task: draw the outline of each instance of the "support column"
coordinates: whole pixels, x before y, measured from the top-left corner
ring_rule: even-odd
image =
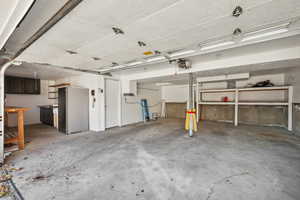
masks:
[[[189,98],[188,100],[189,110],[191,110],[194,108],[193,101],[194,103],[193,96],[193,74],[191,73],[189,73]],[[190,115],[189,130],[189,136],[192,137],[193,135],[193,120],[192,115]]]
[[[289,86],[288,93],[288,129],[289,131],[293,131],[293,87],[291,86]]]
[[[199,101],[199,84],[196,80],[195,96],[196,94],[196,118],[197,124],[199,121],[199,103],[198,105]]]
[[[237,88],[235,91],[235,104],[234,108],[235,112],[234,119],[234,125],[237,126],[238,126],[238,122],[239,116],[238,118],[239,111],[238,113],[239,109],[239,92]]]

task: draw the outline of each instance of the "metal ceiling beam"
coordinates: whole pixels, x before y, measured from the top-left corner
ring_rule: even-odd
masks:
[[[64,17],[71,12],[74,8],[80,4],[83,0],[69,0],[66,4],[49,19],[37,32],[28,39],[16,53],[13,57],[12,60],[16,58],[36,41],[41,37],[48,31],[57,23]]]

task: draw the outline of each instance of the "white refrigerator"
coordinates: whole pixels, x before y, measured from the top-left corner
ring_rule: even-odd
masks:
[[[58,130],[63,133],[70,134],[81,132],[89,130],[89,89],[85,88],[67,87],[63,88],[59,88],[58,91]]]

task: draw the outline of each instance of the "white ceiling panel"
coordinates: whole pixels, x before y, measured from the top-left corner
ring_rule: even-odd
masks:
[[[300,16],[300,1],[290,0],[279,0],[275,1],[271,1],[263,6],[261,7],[256,7],[245,12],[246,13],[237,19],[238,22],[240,27],[246,29],[253,29],[253,28],[266,25],[276,23]]]
[[[153,0],[149,1],[143,0],[121,0],[105,0],[101,1],[97,0],[91,0],[87,1],[84,1],[69,15],[73,17],[79,18],[88,22],[93,22],[98,24],[101,26],[106,26],[111,27],[112,25],[117,26],[125,26],[142,18],[165,9],[179,2],[183,2],[183,0]]]
[[[22,63],[22,65],[18,66],[14,66],[14,65],[8,68],[5,73],[7,75],[18,76],[22,77],[35,78],[35,77],[44,80],[54,80],[67,77],[70,76],[77,76],[83,74],[83,72],[81,72],[70,70],[63,69],[52,66],[41,65],[28,63]]]
[[[65,19],[63,23],[58,23],[54,29],[49,30],[46,37],[43,38],[44,42],[63,49],[70,50],[75,50],[80,47],[89,42],[92,42],[106,35],[111,34],[111,27],[103,28],[94,23],[90,23],[84,22],[78,19],[70,18],[67,17],[66,20]],[[63,40],[60,38],[64,38]]]
[[[29,62],[34,62],[38,61],[57,65],[90,69],[111,65],[112,62],[125,63],[140,58],[144,58],[143,52],[151,50],[168,51],[185,48],[215,38],[219,38],[231,35],[235,28],[240,28],[245,32],[283,21],[287,21],[295,17],[300,17],[300,0],[219,0],[215,1],[209,0],[134,0],[105,0],[101,1],[97,0],[84,1],[50,30],[33,45],[28,48],[19,59],[24,59]],[[238,5],[242,6],[244,10],[243,14],[237,18],[232,16],[232,11]],[[122,29],[126,33],[117,35],[112,31],[112,27],[117,27]],[[137,41],[142,41],[146,43],[147,47],[140,47]],[[67,53],[67,49],[78,53],[72,55]],[[91,58],[96,57],[102,59],[96,61]]]
[[[38,43],[34,43],[33,45],[29,47],[28,51],[20,56],[18,59],[24,61],[31,60],[28,62],[45,63],[52,64],[56,61],[55,60],[62,56],[66,54],[65,50],[57,47],[52,46],[46,43],[45,42],[42,46]]]
[[[110,35],[108,36],[99,40],[96,40],[85,45],[77,49],[77,51],[81,54],[92,56],[103,56],[108,55],[112,53],[120,51],[123,49],[127,49],[135,47],[138,47],[137,41],[131,40],[126,36],[120,35]]]
[[[135,37],[141,40],[145,40],[147,42],[163,38],[167,38],[168,36],[176,34],[176,33],[190,29],[200,24],[205,24],[213,21],[219,18],[223,18],[225,15],[229,17],[231,10],[231,6],[227,6],[221,7],[222,3],[226,2],[228,3],[223,5],[228,5],[229,0],[212,1],[204,0],[206,1],[192,0],[187,3],[184,1],[179,3],[174,6],[167,9],[162,12],[144,19],[140,20],[136,24],[131,24],[128,28],[128,33],[131,37]],[[205,4],[209,4],[215,8],[215,10],[207,10]]]
[[[99,60],[91,60],[83,62],[78,64],[77,67],[81,69],[85,69],[94,70],[101,69],[105,66],[108,67],[106,66],[111,66],[112,64],[111,62],[103,59]]]

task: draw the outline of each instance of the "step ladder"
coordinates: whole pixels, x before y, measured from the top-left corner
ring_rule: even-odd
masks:
[[[141,99],[141,103],[142,111],[143,121],[145,122],[150,120],[149,109],[147,99]]]

